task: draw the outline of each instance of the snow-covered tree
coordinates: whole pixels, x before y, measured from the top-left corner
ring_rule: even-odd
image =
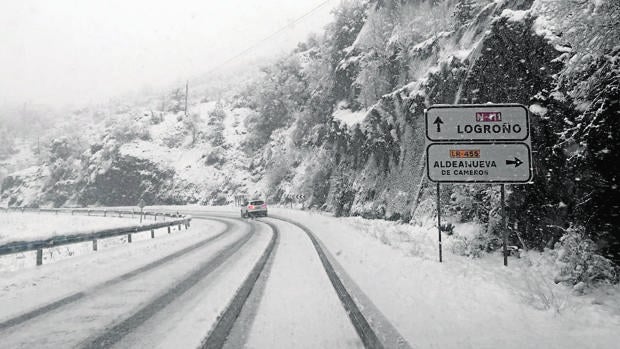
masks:
[[[167,105],[167,111],[174,113],[180,112],[184,110],[185,96],[184,90],[180,88],[176,88],[171,92],[169,96],[166,100],[168,104]]]
[[[473,18],[475,14],[475,10],[476,4],[475,0],[458,0],[458,1],[454,9],[453,15],[454,23],[455,28],[458,28],[470,22]]]
[[[224,126],[223,121],[226,116],[222,102],[218,100],[213,110],[209,114],[207,123],[208,127],[208,131],[207,138],[211,145],[215,147],[220,146],[225,143],[224,134],[223,136]]]

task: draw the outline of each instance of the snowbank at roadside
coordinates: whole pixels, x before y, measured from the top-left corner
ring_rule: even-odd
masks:
[[[139,218],[100,217],[76,215],[62,214],[56,215],[48,213],[34,213],[2,212],[0,215],[0,246],[11,242],[40,240],[62,235],[87,234],[100,230],[135,226],[140,224]],[[146,223],[153,223],[150,220]]]
[[[342,267],[399,331],[413,346],[423,348],[492,348],[501,345],[508,348],[539,347],[543,348],[614,348],[620,340],[620,287],[610,287],[582,296],[574,295],[570,288],[553,283],[554,264],[548,254],[531,252],[522,258],[510,258],[508,268],[504,267],[500,254],[485,255],[476,259],[454,255],[444,246],[444,263],[438,263],[437,232],[433,225],[418,226],[356,217],[338,218],[322,213],[284,209],[271,209],[272,213],[288,217],[304,224],[314,231]],[[462,229],[472,230],[470,226]]]

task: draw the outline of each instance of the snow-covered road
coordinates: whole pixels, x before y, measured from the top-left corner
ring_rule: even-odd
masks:
[[[246,346],[252,348],[359,348],[363,345],[341,304],[325,272],[310,240],[302,230],[288,223],[273,219],[266,219],[279,227],[281,234],[280,242],[271,267],[248,337]]]
[[[199,347],[220,331],[222,320],[235,303],[240,304],[240,314],[233,317],[232,330],[225,329],[226,347],[279,348],[364,348],[363,343],[340,300],[308,235],[295,225],[274,219],[254,220],[241,220],[229,213],[209,213],[193,212],[196,218],[189,231],[153,239],[138,240],[132,245],[117,246],[32,269],[4,272],[0,297],[0,348],[47,348],[70,347],[93,348],[105,347],[124,348],[146,347],[159,348],[182,347]],[[246,296],[240,296],[243,285],[248,285]],[[255,275],[260,279],[255,285],[251,275]]]
[[[61,347],[169,348],[173,347],[278,348],[352,348],[375,347],[368,341],[372,336],[386,348],[433,348],[494,347],[501,342],[504,347],[612,348],[618,340],[617,288],[607,288],[608,296],[574,297],[560,287],[526,277],[535,269],[527,261],[513,260],[507,270],[493,254],[480,260],[471,260],[447,252],[445,264],[435,262],[434,243],[421,228],[356,218],[336,218],[321,214],[293,210],[273,209],[269,218],[243,221],[234,207],[217,208],[187,207],[178,209],[195,217],[191,228],[178,234],[165,234],[155,239],[138,239],[131,245],[110,245],[102,250],[59,261],[34,269],[0,272],[0,348]],[[533,287],[554,287],[551,294],[563,303],[547,311],[542,311],[529,300],[540,292]]]
[[[46,274],[43,267],[35,271],[44,274],[37,280],[41,283],[21,284],[17,280],[24,276],[14,272],[14,283],[4,286],[0,299],[2,305],[0,315],[0,348],[61,347],[106,347],[119,341],[140,327],[157,313],[170,310],[169,304],[183,297],[192,289],[198,299],[203,297],[196,286],[205,281],[210,274],[216,274],[221,268],[233,268],[239,262],[228,257],[239,255],[252,257],[252,253],[241,251],[244,247],[249,251],[260,251],[265,229],[257,229],[258,224],[232,223],[222,234],[223,224],[195,221],[194,234],[186,234],[182,242],[172,240],[173,252],[166,248],[157,249],[145,248],[118,258],[118,250],[114,249],[91,255],[101,258],[109,253],[102,266],[96,263],[83,263],[79,266],[70,265],[69,260],[62,261],[64,268],[50,268]],[[215,282],[214,284],[229,286],[220,302],[212,302],[214,320],[228,302],[226,295],[234,292],[237,282]],[[209,323],[198,332],[195,340],[198,344],[209,329]],[[141,247],[157,243],[157,239],[152,241],[144,240]],[[226,275],[243,275],[243,272],[227,272]],[[49,286],[53,296],[47,296],[45,290]],[[60,306],[48,306],[61,299]],[[126,263],[134,265],[130,270],[124,267]],[[72,287],[72,283],[80,283],[85,286]],[[153,260],[153,254],[159,257]],[[99,277],[98,272],[106,276]]]

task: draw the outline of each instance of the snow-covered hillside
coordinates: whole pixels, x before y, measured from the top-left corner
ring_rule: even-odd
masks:
[[[534,175],[533,184],[507,186],[509,244],[529,249],[574,248],[573,273],[568,284],[616,282],[618,278],[611,261],[620,262],[620,186],[614,164],[619,162],[620,50],[618,46],[620,8],[614,0],[559,2],[555,0],[514,0],[372,1],[344,1],[334,13],[334,20],[321,36],[312,36],[285,57],[261,68],[259,73],[218,94],[207,93],[206,88],[189,94],[186,116],[184,88],[78,112],[70,118],[80,125],[64,136],[57,132],[45,142],[38,165],[7,175],[2,184],[0,199],[2,205],[52,206],[73,205],[134,205],[142,199],[149,204],[232,204],[236,195],[263,197],[274,203],[297,202],[301,206],[334,212],[338,216],[353,215],[419,224],[435,216],[435,186],[425,176],[424,110],[433,104],[520,103],[530,109]],[[440,201],[445,223],[444,234],[451,234],[450,224],[471,224],[477,227],[462,239],[473,241],[461,254],[478,256],[494,252],[501,244],[499,185],[442,185]],[[580,270],[577,261],[597,267]]]
[[[188,117],[178,111],[153,111],[144,106],[137,106],[128,111],[121,110],[88,127],[93,134],[79,148],[67,137],[53,138],[48,162],[40,166],[34,165],[12,173],[4,182],[2,201],[5,205],[47,206],[74,205],[118,204],[135,205],[142,198],[148,203],[165,202],[189,202],[219,204],[230,202],[238,191],[258,196],[264,195],[260,186],[255,172],[249,172],[251,160],[241,147],[247,133],[244,122],[252,110],[245,108],[226,108],[217,102],[197,102],[190,105]],[[20,152],[8,161],[34,161],[34,156]],[[113,195],[100,195],[109,190],[114,185]],[[120,183],[126,183],[121,189]]]

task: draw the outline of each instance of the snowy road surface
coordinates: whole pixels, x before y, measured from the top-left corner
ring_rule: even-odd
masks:
[[[198,214],[189,231],[153,239],[138,240],[132,245],[116,246],[32,269],[4,272],[0,292],[0,348],[98,348],[103,347],[126,348],[147,347],[152,348],[199,347],[215,333],[223,313],[235,302],[241,304],[240,314],[235,316],[226,347],[273,348],[363,348],[363,344],[331,284],[315,248],[305,232],[292,224],[273,219],[257,220],[241,220],[228,214],[218,214],[219,218]],[[260,277],[258,283],[248,281],[254,267]],[[238,295],[242,285],[250,284],[245,298]],[[267,267],[257,269],[262,255]],[[273,249],[267,249],[271,239]]]
[[[120,341],[126,335],[133,332],[157,313],[169,311],[169,315],[175,312],[166,305],[190,294],[202,299],[202,292],[196,292],[208,277],[224,268],[234,268],[240,262],[229,258],[238,254],[251,257],[252,253],[243,253],[243,248],[260,251],[265,229],[259,229],[258,225],[232,222],[231,227],[223,235],[221,223],[213,233],[214,223],[203,224],[207,230],[199,234],[188,234],[184,239],[191,239],[194,246],[199,246],[161,264],[151,260],[157,266],[135,274],[123,268],[125,262],[131,263],[136,259],[144,261],[149,259],[148,251],[166,258],[169,249],[139,251],[111,261],[107,260],[105,268],[101,271],[97,264],[93,264],[93,274],[83,273],[84,269],[78,271],[79,277],[98,279],[98,283],[72,279],[70,259],[64,261],[66,274],[60,271],[38,279],[41,284],[15,284],[16,292],[3,292],[1,301],[5,305],[10,302],[13,293],[20,294],[20,302],[0,309],[0,348],[63,347],[95,347],[101,345],[105,347]],[[80,282],[88,286],[79,289],[77,299],[23,322],[15,321],[16,315],[26,313],[65,296],[63,284],[71,291],[73,282]],[[226,304],[225,296],[220,304],[213,305],[216,317]],[[57,297],[46,297],[44,290],[49,283]],[[234,281],[212,283],[220,286],[234,289]],[[198,344],[209,329],[205,326],[196,339]],[[201,221],[195,221],[193,230],[201,231]],[[97,270],[107,274],[104,280],[97,278]],[[109,252],[114,259],[117,251],[101,251],[101,256]],[[152,241],[144,240],[143,245],[158,243],[156,239]],[[143,265],[134,265],[143,269],[149,266],[149,262]],[[63,280],[60,286],[51,277]],[[86,263],[82,263],[81,268],[91,268]],[[225,273],[232,275],[243,275],[239,273]],[[229,289],[224,295],[232,293]],[[35,271],[44,270],[45,266]],[[121,271],[114,274],[113,270]]]
[[[578,297],[558,285],[546,283],[543,255],[511,261],[510,268],[503,267],[499,256],[490,255],[478,260],[458,256],[446,251],[446,263],[436,263],[434,231],[426,233],[427,228],[358,218],[336,218],[321,214],[292,210],[272,209],[272,217],[253,220],[241,220],[235,208],[174,207],[195,217],[190,230],[136,240],[131,244],[102,244],[102,249],[32,268],[0,271],[0,348],[89,348],[102,347],[125,348],[186,348],[207,347],[242,348],[368,348],[368,337],[378,338],[384,348],[493,348],[499,345],[508,348],[540,347],[553,348],[615,348],[620,339],[620,293],[616,287],[607,288],[606,293]],[[541,309],[539,297],[553,296],[550,309]],[[365,322],[371,333],[359,330]]]
[[[341,305],[337,295],[333,288],[309,239],[302,230],[290,224],[272,219],[268,219],[279,227],[282,232],[280,241],[253,324],[250,330],[246,346],[252,348],[356,348],[364,347]]]

